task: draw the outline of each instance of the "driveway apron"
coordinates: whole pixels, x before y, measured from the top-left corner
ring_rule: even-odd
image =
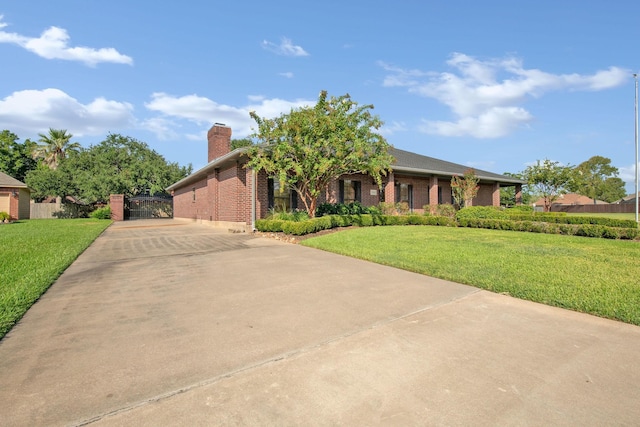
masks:
[[[249,234],[234,234],[197,224],[168,220],[115,222],[68,269],[0,343],[0,424],[4,426],[317,425],[637,425],[640,418],[640,327],[520,300],[437,279]]]

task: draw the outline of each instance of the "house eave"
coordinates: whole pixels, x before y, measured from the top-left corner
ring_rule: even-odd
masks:
[[[207,178],[212,172],[224,165],[227,164],[239,161],[241,157],[246,153],[248,147],[241,147],[222,156],[213,160],[203,167],[190,175],[175,183],[167,187],[165,191],[170,192],[188,185]]]
[[[445,176],[450,177],[454,175],[450,172],[443,171],[419,168],[415,168],[399,166],[395,166],[391,168],[393,172],[407,173],[419,175],[438,176]],[[503,183],[512,184],[525,184],[525,182],[521,180],[516,178],[503,177],[498,178],[494,176],[488,176],[484,175],[480,172],[481,173],[476,173],[476,177],[482,181],[486,181]]]

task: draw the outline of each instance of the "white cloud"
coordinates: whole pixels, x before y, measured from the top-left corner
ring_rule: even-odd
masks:
[[[74,61],[78,61],[90,66],[94,66],[100,63],[105,62],[127,64],[132,65],[134,60],[130,57],[122,54],[113,48],[106,48],[72,47],[68,45],[70,37],[66,30],[58,27],[52,26],[44,31],[38,38],[24,36],[17,33],[11,33],[0,30],[0,39],[0,43],[10,43],[15,44],[41,57],[48,59],[60,59]],[[0,14],[0,29],[4,28],[8,25],[2,21],[3,17]]]
[[[9,129],[17,133],[25,132],[33,136],[40,132],[45,132],[50,128],[57,128],[66,129],[75,136],[98,135],[124,128],[131,127],[135,122],[132,112],[134,107],[128,103],[113,101],[98,97],[88,104],[83,104],[59,89],[50,88],[42,90],[25,90],[15,92],[0,101],[0,129]]]
[[[379,129],[379,133],[385,136],[388,136],[394,134],[398,132],[402,132],[407,130],[406,124],[403,122],[401,122],[394,121],[390,124],[385,124]]]
[[[618,168],[619,170],[619,178],[623,180],[626,184],[627,191],[631,194],[633,194],[635,185],[635,177],[636,172],[635,168],[633,164],[623,167]],[[640,168],[640,163],[638,163],[638,167]]]
[[[281,76],[290,79],[294,77],[294,73],[290,72],[283,72],[278,74]]]
[[[263,39],[262,46],[264,49],[279,55],[286,56],[292,56],[297,57],[310,55],[300,46],[294,45],[290,39],[283,37],[281,40],[280,45]]]
[[[218,103],[210,99],[196,95],[189,95],[178,97],[163,93],[153,93],[151,101],[145,104],[148,109],[160,113],[166,118],[172,118],[186,120],[201,126],[209,126],[215,122],[222,123],[233,128],[233,138],[240,138],[250,134],[255,123],[250,117],[249,112],[254,111],[261,117],[273,118],[283,113],[288,113],[292,109],[315,104],[315,101],[303,100],[288,101],[279,99],[267,99],[261,96],[250,96],[248,105],[235,107]],[[155,129],[151,127],[147,129],[154,133]]]
[[[423,132],[447,136],[472,136],[478,138],[495,138],[505,136],[533,120],[533,116],[521,106],[530,98],[539,97],[548,92],[561,90],[584,91],[595,91],[608,89],[623,84],[629,77],[629,71],[616,67],[611,67],[591,75],[569,74],[554,74],[535,69],[525,69],[520,59],[509,57],[501,59],[480,60],[461,53],[454,53],[446,63],[454,71],[436,73],[417,70],[407,70],[380,62],[379,65],[388,72],[383,82],[384,87],[405,87],[410,92],[425,97],[434,99],[447,106],[456,117],[454,121],[425,120],[421,128]]]

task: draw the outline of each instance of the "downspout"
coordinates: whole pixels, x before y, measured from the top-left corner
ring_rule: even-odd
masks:
[[[256,177],[255,168],[250,171],[252,172],[251,176],[252,184],[252,190],[251,195],[252,193],[251,202],[251,231],[255,233],[256,209],[256,191],[257,193],[256,184]]]

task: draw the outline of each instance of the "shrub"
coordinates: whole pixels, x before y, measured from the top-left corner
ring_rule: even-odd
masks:
[[[6,212],[2,211],[0,211],[0,221],[9,220],[10,218],[10,214]]]
[[[501,208],[492,206],[471,206],[460,209],[455,215],[456,219],[460,220],[463,219],[509,219],[509,215],[502,210]]]
[[[104,206],[106,207],[99,208],[90,213],[89,215],[91,218],[104,220],[109,219],[111,219],[111,210],[110,206]]]
[[[451,218],[455,218],[456,212],[456,211],[455,207],[451,204],[438,204],[435,211],[437,216],[442,216]]]
[[[64,203],[62,206],[62,210],[53,213],[54,217],[63,219],[82,218],[88,218],[89,214],[92,210],[92,205],[85,205],[74,203]]]
[[[382,215],[393,215],[397,214],[395,204],[390,202],[380,202],[378,206]]]
[[[398,215],[404,215],[408,214],[410,210],[409,205],[407,202],[399,202],[395,204],[395,208]]]
[[[507,208],[505,210],[508,214],[512,214],[512,213],[516,214],[525,213],[533,213],[534,209],[532,205],[517,205],[519,206],[515,206]]]
[[[268,219],[288,221],[303,221],[309,219],[309,217],[306,211],[301,211],[295,210],[297,211],[289,212],[277,211],[273,211],[269,214]]]

